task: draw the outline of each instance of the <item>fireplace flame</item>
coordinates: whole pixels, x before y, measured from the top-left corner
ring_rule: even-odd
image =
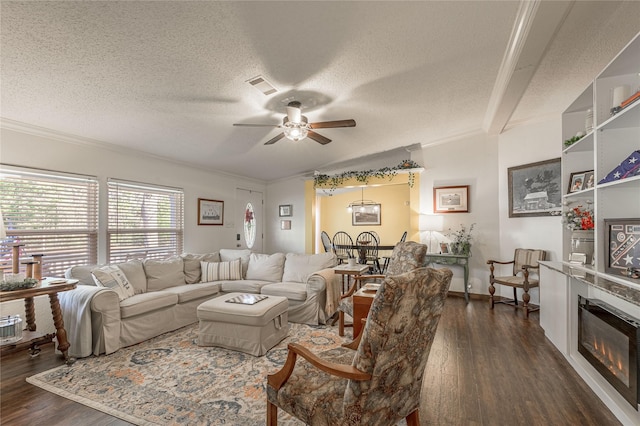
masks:
[[[598,341],[598,339],[594,336],[592,344],[593,350],[591,351],[596,358],[610,371],[617,377],[623,380],[628,379],[629,372],[624,363],[620,353],[608,347],[606,340]]]

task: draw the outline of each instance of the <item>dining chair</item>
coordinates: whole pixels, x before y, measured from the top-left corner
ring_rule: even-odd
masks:
[[[356,276],[353,284],[345,294],[341,298],[338,307],[339,335],[343,337],[345,324],[344,315],[347,314],[353,317],[353,301],[352,297],[359,285],[361,286],[363,281],[371,281],[380,280],[392,275],[396,275],[408,272],[423,266],[427,252],[427,246],[413,241],[401,242],[394,247],[388,269],[385,275],[364,275]]]
[[[309,425],[394,425],[405,418],[407,426],[418,426],[420,398],[426,364],[445,302],[452,275],[450,270],[423,267],[403,274],[386,277],[372,304],[357,350],[340,347],[317,354],[297,343],[289,343],[287,358],[282,370],[267,376],[267,426],[277,426],[278,407]],[[299,357],[304,358],[305,362],[296,362]]]
[[[374,237],[376,240],[379,245],[380,243],[380,238],[376,231],[369,231]]]
[[[353,241],[350,235],[343,231],[339,231],[334,234],[332,241],[334,253],[336,254],[339,263],[346,263],[348,259],[353,257]]]
[[[383,256],[383,262],[382,273],[385,273],[390,261],[390,256]],[[407,237],[407,231],[404,231],[404,232],[401,237],[400,242],[405,242]]]
[[[358,252],[360,263],[370,265],[373,273],[381,273],[381,271],[378,253],[378,241],[374,235],[369,231],[364,231],[359,234],[356,239],[356,244]]]
[[[327,232],[323,231],[321,233],[321,239],[325,252],[331,252],[333,251],[332,242],[330,237]]]

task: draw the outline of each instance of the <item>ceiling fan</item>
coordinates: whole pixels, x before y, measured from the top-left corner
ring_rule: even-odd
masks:
[[[309,123],[307,117],[301,114],[301,103],[297,101],[290,101],[287,106],[287,114],[280,125],[262,124],[247,124],[237,123],[232,125],[237,126],[260,127],[273,127],[282,128],[283,132],[266,142],[265,145],[271,145],[285,137],[293,141],[298,141],[308,137],[323,145],[331,142],[331,140],[315,132],[314,129],[348,127],[355,127],[356,123],[354,119]]]

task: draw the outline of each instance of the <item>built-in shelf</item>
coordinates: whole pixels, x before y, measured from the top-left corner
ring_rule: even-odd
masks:
[[[640,424],[640,414],[637,407],[630,405],[585,359],[578,351],[578,297],[599,299],[634,318],[640,318],[640,280],[624,276],[622,270],[618,275],[607,273],[606,262],[609,255],[609,243],[604,224],[604,219],[640,218],[640,175],[601,184],[597,184],[633,152],[640,149],[640,100],[611,115],[613,92],[623,86],[629,87],[629,96],[640,89],[640,32],[589,85],[562,114],[562,143],[580,133],[587,133],[583,138],[569,147],[562,147],[562,186],[564,207],[581,202],[590,202],[594,210],[594,266],[568,263],[571,250],[571,231],[563,228],[562,260],[554,262],[541,262],[540,275],[540,324],[549,340],[558,348],[577,372],[623,424]],[[594,188],[569,193],[570,175],[593,170],[596,182]],[[586,122],[592,113],[594,123]],[[595,126],[595,131],[588,131],[591,125]]]

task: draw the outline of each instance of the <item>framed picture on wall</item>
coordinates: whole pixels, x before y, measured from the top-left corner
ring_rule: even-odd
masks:
[[[291,220],[281,220],[281,230],[291,230]]]
[[[434,205],[434,213],[469,213],[469,207],[468,197],[469,191],[469,185],[463,186],[434,187],[433,191]]]
[[[223,225],[224,203],[223,201],[198,198],[198,225]]]
[[[290,205],[280,205],[279,208],[279,217],[291,217],[292,215],[292,205],[288,204]]]
[[[359,206],[353,208],[352,213],[352,226],[377,226],[381,225],[381,204],[371,204],[367,205]]]
[[[561,162],[560,158],[526,164],[519,166],[508,168],[508,177],[509,217],[525,217],[558,215],[562,210],[561,175]]]

